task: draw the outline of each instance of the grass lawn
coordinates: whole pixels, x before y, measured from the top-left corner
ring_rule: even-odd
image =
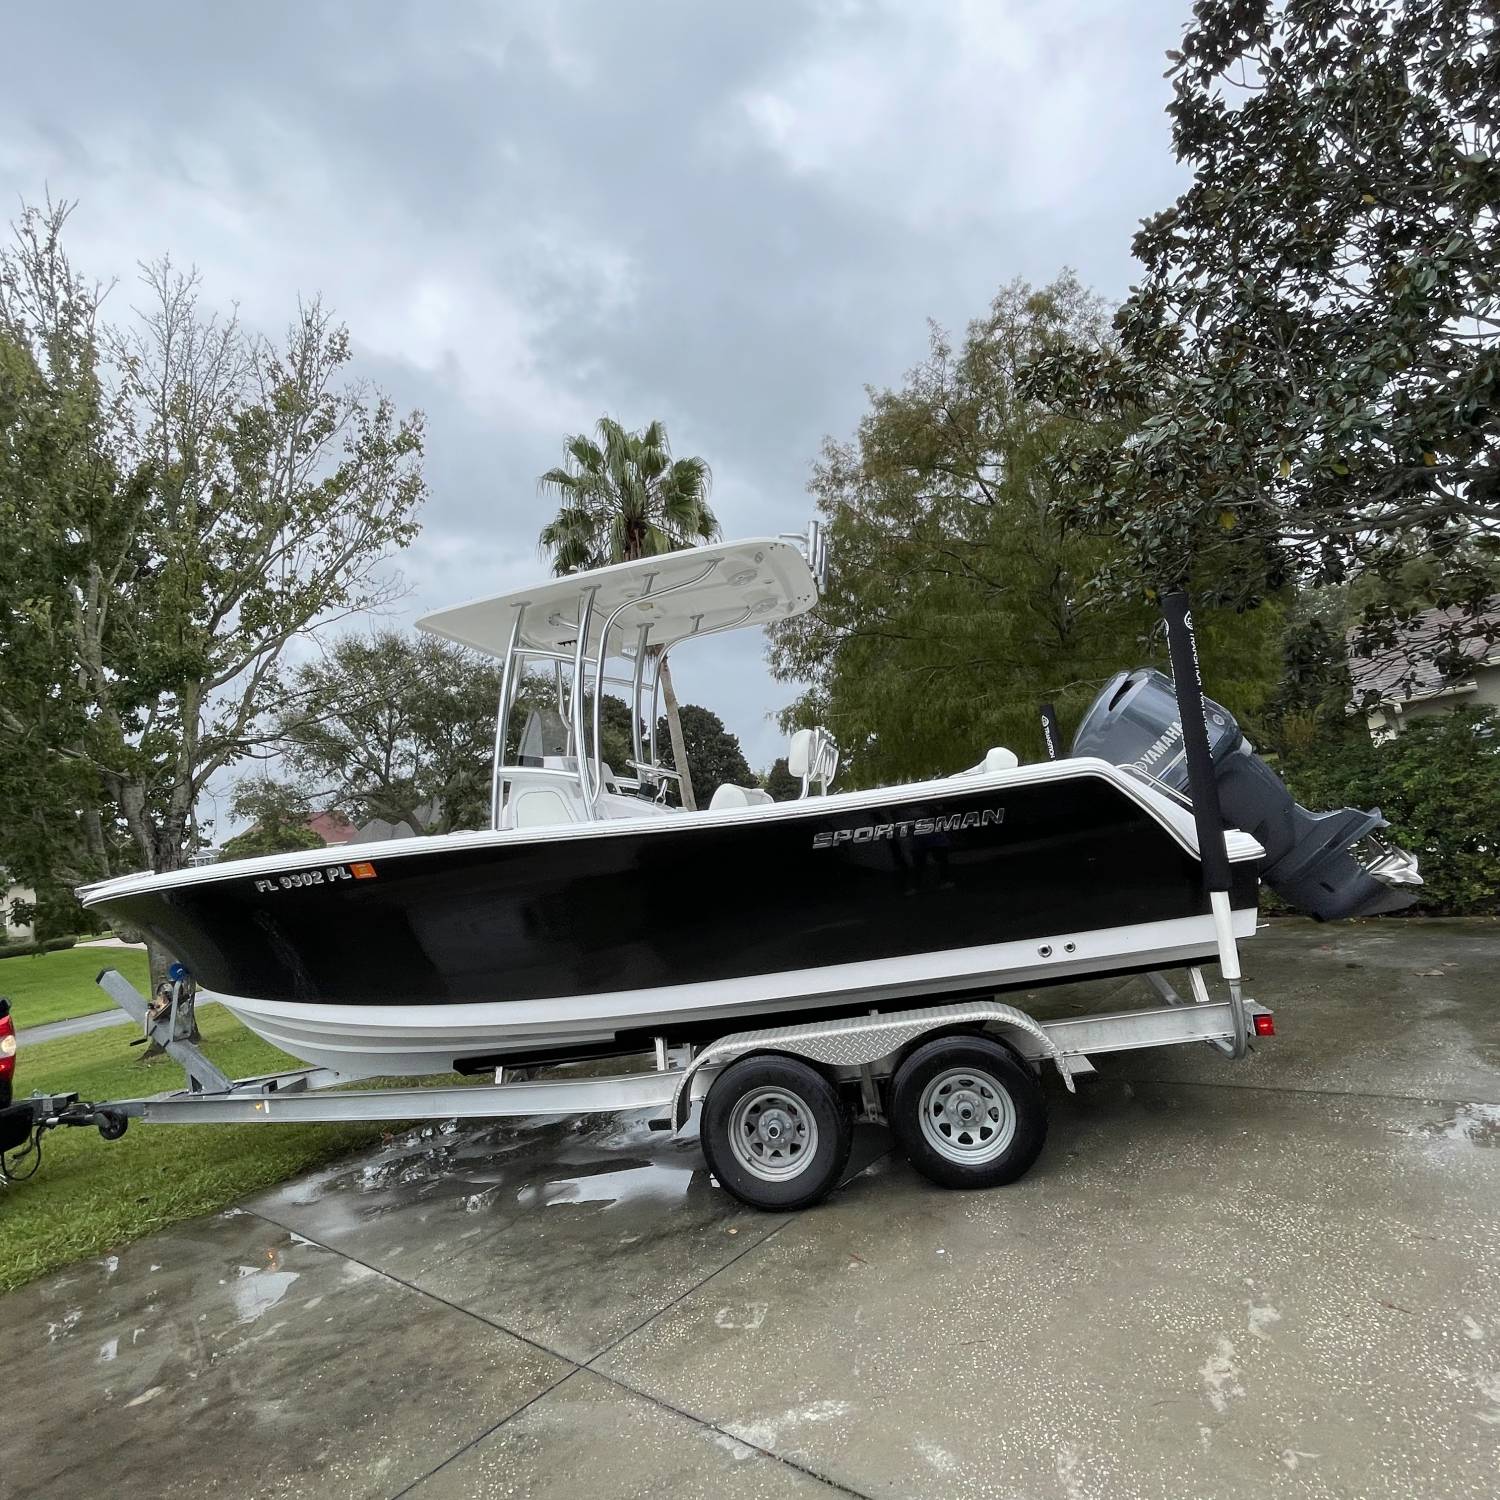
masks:
[[[135,1120],[121,1140],[106,1143],[93,1128],[61,1128],[47,1133],[38,1175],[22,1183],[0,1183],[0,1291],[10,1289],[77,1259],[100,1253],[166,1225],[223,1208],[238,1198],[378,1139],[391,1125],[144,1125]],[[17,1098],[35,1091],[73,1091],[92,1101],[149,1095],[183,1087],[182,1068],[165,1056],[145,1065],[127,1043],[137,1030],[128,1024],[20,1049],[15,1078]],[[217,1006],[198,1012],[205,1051],[232,1076],[244,1077],[295,1065]],[[30,958],[0,962],[0,971],[31,962]],[[119,950],[91,950],[110,960]],[[72,949],[45,959],[74,958]]]
[[[18,1029],[115,1008],[114,1002],[95,983],[98,973],[105,968],[116,968],[144,994],[149,986],[148,962],[144,949],[98,948],[74,948],[53,952],[0,959],[0,995],[11,999],[13,1018]]]

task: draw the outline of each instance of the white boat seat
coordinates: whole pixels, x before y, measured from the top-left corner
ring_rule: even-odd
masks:
[[[710,804],[710,810],[721,810],[771,804],[774,800],[768,792],[758,787],[745,787],[734,784],[726,783],[719,786],[713,794]]]
[[[555,789],[544,787],[531,787],[520,792],[513,800],[512,808],[513,826],[519,828],[550,826],[575,822],[577,818],[568,803]]]

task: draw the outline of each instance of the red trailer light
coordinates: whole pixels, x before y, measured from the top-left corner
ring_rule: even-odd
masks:
[[[1267,1011],[1253,1015],[1253,1024],[1254,1034],[1259,1037],[1269,1037],[1275,1035],[1274,1016]]]

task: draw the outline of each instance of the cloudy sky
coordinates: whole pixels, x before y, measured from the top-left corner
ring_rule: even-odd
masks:
[[[12,10],[4,23],[11,63],[0,99],[0,188],[11,205],[50,193],[81,201],[70,226],[72,255],[90,274],[123,279],[114,297],[128,303],[135,264],[165,252],[202,270],[208,300],[273,333],[284,327],[298,293],[321,292],[351,328],[359,371],[428,416],[430,500],[421,537],[400,564],[412,591],[398,616],[523,584],[538,572],[536,474],[559,459],[562,437],[609,413],[632,427],[662,417],[678,453],[701,453],[715,470],[714,502],[728,536],[803,529],[810,514],[806,477],[823,435],[852,429],[870,384],[890,384],[923,353],[926,317],[959,328],[1012,276],[1044,280],[1068,263],[1103,294],[1121,296],[1133,276],[1128,244],[1136,220],[1175,197],[1181,175],[1169,152],[1162,56],[1187,16],[1187,0],[962,0],[953,3],[529,4],[262,3],[232,7],[74,2]],[[779,752],[769,717],[786,694],[765,675],[759,637],[740,632],[680,653],[679,691],[721,711],[758,768]]]

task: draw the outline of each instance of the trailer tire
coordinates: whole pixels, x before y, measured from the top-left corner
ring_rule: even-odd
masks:
[[[762,1210],[787,1211],[808,1207],[824,1198],[841,1178],[852,1148],[852,1122],[849,1110],[832,1082],[815,1068],[795,1058],[774,1054],[744,1057],[724,1069],[709,1088],[701,1113],[700,1140],[708,1165],[722,1186],[740,1201]]]
[[[893,1135],[913,1166],[933,1182],[954,1189],[988,1188],[1015,1181],[1031,1167],[1045,1142],[1047,1123],[1045,1100],[1039,1080],[1011,1048],[990,1036],[973,1034],[939,1037],[914,1048],[898,1069],[891,1087],[888,1116]]]

